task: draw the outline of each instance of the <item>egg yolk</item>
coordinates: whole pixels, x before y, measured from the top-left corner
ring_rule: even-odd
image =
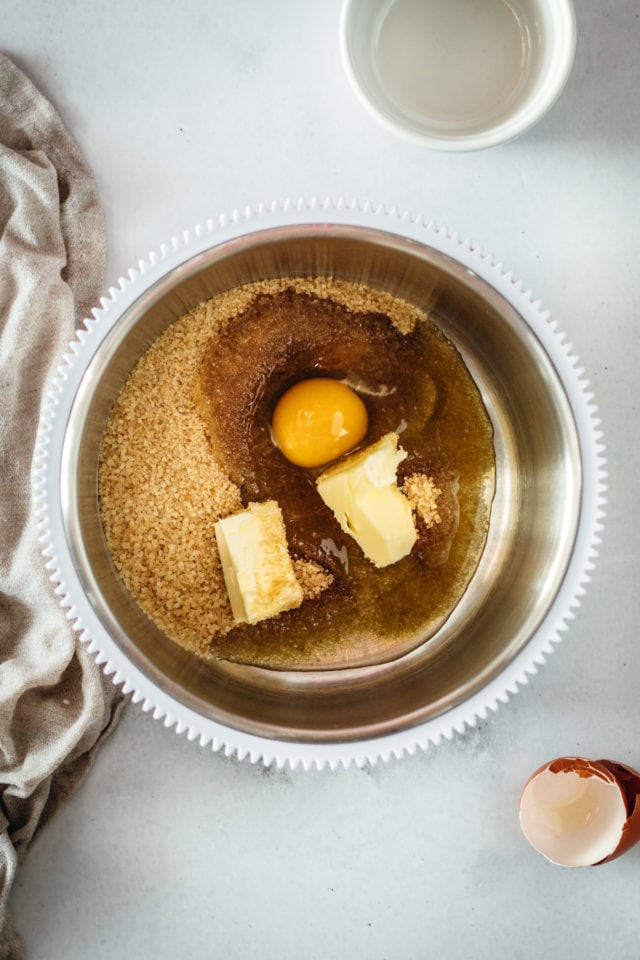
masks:
[[[354,391],[340,381],[328,378],[318,378],[300,381],[283,394],[276,406],[272,421],[272,429],[276,444],[289,461],[301,467],[314,467],[326,464],[352,449],[363,439],[367,431],[368,417],[365,405]]]

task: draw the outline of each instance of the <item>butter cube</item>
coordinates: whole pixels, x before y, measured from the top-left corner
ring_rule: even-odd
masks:
[[[253,624],[300,605],[303,598],[302,587],[296,578],[286,539],[286,534],[281,509],[275,500],[262,503],[251,503],[247,509],[218,521],[214,528],[225,581],[235,621]]]
[[[417,538],[411,507],[408,500],[397,486],[396,479],[397,466],[407,457],[406,452],[398,448],[398,435],[391,432],[372,445],[327,469],[317,480],[318,493],[335,515],[343,531],[355,539],[369,560],[378,567],[384,567],[400,560],[410,552]]]

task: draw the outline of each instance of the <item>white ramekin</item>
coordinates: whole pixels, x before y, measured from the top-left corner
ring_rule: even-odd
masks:
[[[409,115],[389,94],[379,73],[378,42],[382,24],[394,3],[407,0],[345,0],[342,10],[340,29],[340,41],[343,64],[351,86],[362,103],[379,122],[390,131],[411,141],[433,149],[461,152],[483,149],[514,139],[537,123],[556,101],[564,87],[573,66],[576,40],[576,22],[571,0],[503,0],[521,25],[523,43],[535,45],[538,55],[536,72],[517,94],[497,119],[492,110],[485,117],[479,116],[473,127],[452,121],[449,123],[426,116]],[[465,61],[464,70],[473,72],[474,64]],[[399,44],[399,55],[405,52]]]

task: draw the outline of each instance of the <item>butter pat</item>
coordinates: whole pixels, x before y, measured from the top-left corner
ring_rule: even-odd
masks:
[[[374,444],[327,469],[317,480],[318,493],[335,515],[343,531],[355,539],[369,560],[378,567],[385,567],[400,560],[410,552],[417,538],[410,503],[395,483],[397,467],[407,456],[406,452],[398,448],[398,434],[389,432]]]
[[[276,501],[267,501],[263,503],[253,503],[245,510],[221,520],[215,524],[215,533],[225,582],[235,621],[253,624],[300,605],[303,598],[303,590],[295,575],[288,549],[282,513]]]

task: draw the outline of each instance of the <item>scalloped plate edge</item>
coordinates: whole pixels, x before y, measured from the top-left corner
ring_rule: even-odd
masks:
[[[406,209],[354,199],[298,199],[241,208],[205,221],[151,252],[115,284],[78,331],[56,370],[47,395],[37,435],[32,481],[37,505],[42,553],[56,594],[70,624],[111,681],[167,727],[224,755],[283,768],[320,769],[367,765],[417,753],[465,731],[507,702],[542,666],[572,621],[590,580],[601,541],[606,502],[606,463],[604,442],[593,394],[574,350],[549,313],[526,286],[476,244]],[[383,229],[430,246],[446,254],[489,283],[511,303],[537,335],[554,364],[567,395],[576,423],[583,464],[583,500],[576,541],[565,579],[547,615],[527,645],[500,675],[464,703],[429,721],[380,738],[332,744],[280,741],[250,735],[208,719],[173,700],[124,658],[95,615],[79,583],[66,542],[58,488],[61,449],[68,415],[87,364],[99,342],[143,291],[170,270],[208,248],[263,228],[316,223],[335,223]]]

